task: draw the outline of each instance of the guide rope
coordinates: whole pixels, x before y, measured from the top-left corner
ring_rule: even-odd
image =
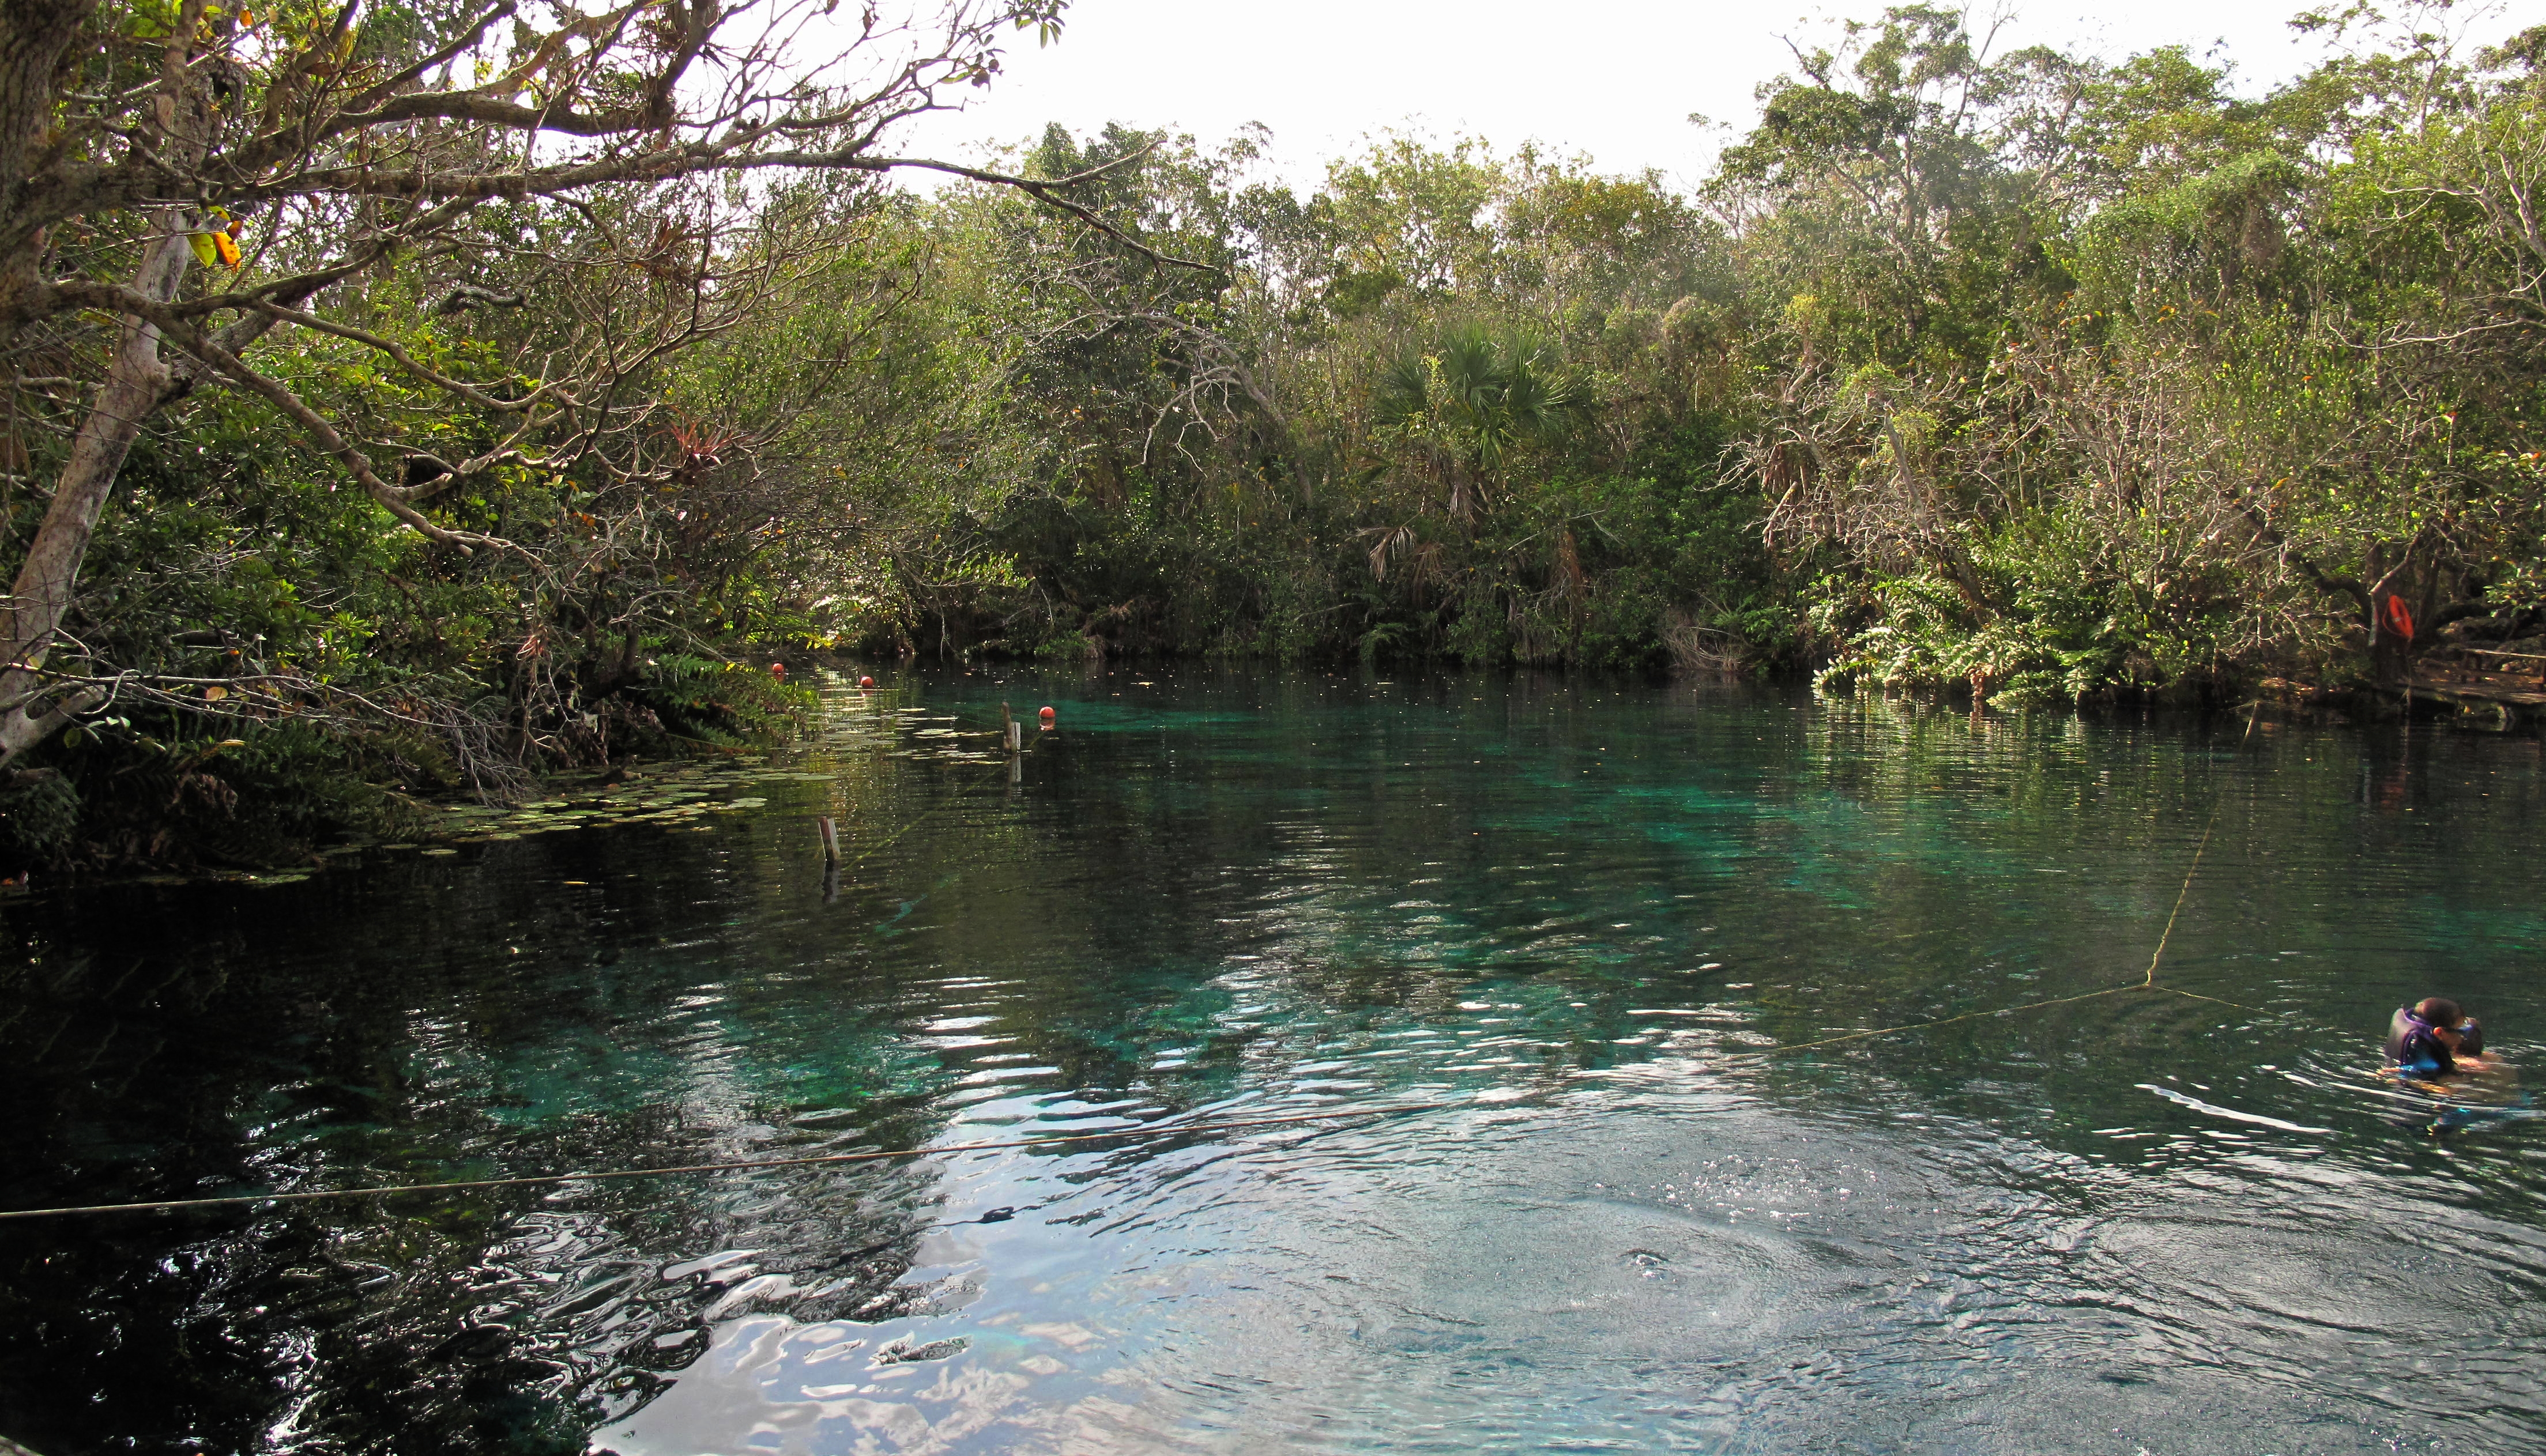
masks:
[[[131,1212],[161,1212],[614,1180],[655,1176],[858,1164],[962,1153],[1013,1150],[1111,1140],[1136,1140],[1440,1110],[1445,1103],[1409,1103],[1330,1110],[1283,1117],[1154,1125],[1007,1141],[931,1146],[907,1149],[481,1179],[0,1211],[0,1221]],[[2157,983],[2157,974],[2216,828],[2227,795],[2224,788],[2215,798],[2190,863],[2141,981],[2064,997],[1724,1055],[1724,1061],[1761,1060],[1825,1047],[2072,1004],[2138,991],[2156,991],[2247,1011],[2256,1008]],[[920,823],[916,819],[848,863],[858,863]],[[2262,704],[2251,703],[2240,750],[2249,744]]]
[[[1971,1020],[2000,1016],[2138,991],[2156,991],[2244,1011],[2258,1010],[2244,1004],[2158,984],[2155,978],[2216,827],[2227,795],[2224,787],[2215,798],[2185,875],[2141,981],[2076,995],[1856,1032],[1730,1055],[1737,1058],[1759,1059],[1909,1031],[1928,1029]],[[2238,742],[2241,753],[2250,743],[2261,705],[2259,698],[2250,704],[2245,731]]]

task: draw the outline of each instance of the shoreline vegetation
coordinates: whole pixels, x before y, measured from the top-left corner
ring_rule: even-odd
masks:
[[[0,617],[0,873],[302,865],[330,844],[397,839],[421,798],[527,807],[552,782],[641,758],[743,754],[788,736],[814,700],[770,664],[854,656],[1070,664],[1169,657],[1808,678],[1825,690],[1942,692],[2006,710],[2135,700],[2376,700],[2423,675],[2526,674],[2546,657],[2546,26],[2472,55],[2450,49],[2439,9],[2300,16],[2334,58],[2261,96],[2182,47],[2106,62],[2044,48],[1989,54],[1955,12],[1909,6],[1836,29],[1761,89],[1759,118],[1691,192],[1535,148],[1383,135],[1306,194],[1259,180],[1260,135],[1213,143],[1128,125],[1045,136],[994,167],[893,157],[891,121],[996,79],[1000,44],[1063,25],[1053,2],[955,5],[930,29],[866,29],[825,68],[791,50],[797,14],[635,5],[551,29],[464,4],[228,11],[203,0],[29,0],[0,77],[0,531],[15,585]],[[932,195],[895,180],[913,167],[958,176]]]

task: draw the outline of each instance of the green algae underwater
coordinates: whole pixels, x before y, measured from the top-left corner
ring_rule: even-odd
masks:
[[[827,691],[822,728],[787,752],[457,822],[443,841],[370,849],[277,883],[124,883],[11,901],[0,999],[0,1209],[827,1155],[1418,1102],[1406,1116],[739,1173],[0,1225],[0,1432],[49,1456],[86,1452],[701,1452],[1631,1449],[1716,1451],[2520,1451],[2546,1440],[2546,1149],[2536,1122],[2479,1116],[2436,1138],[2432,1103],[2375,1073],[2387,1011],[2428,991],[2469,1003],[2510,1064],[2533,1061],[2546,1015],[2546,769],[2535,738],[2183,717],[1989,716],[1748,688],[1515,677],[1384,677],[1124,668],[1090,674],[915,673]],[[2129,993],[1767,1058],[1761,1049],[2137,982],[2211,815],[2217,827],[2165,954],[2164,982],[2235,1006]],[[1059,710],[1011,769],[997,743],[1000,702]],[[841,823],[845,862],[826,874],[811,824]]]

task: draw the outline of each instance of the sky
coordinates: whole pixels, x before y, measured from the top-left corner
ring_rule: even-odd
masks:
[[[1561,154],[1587,153],[1602,172],[1656,171],[1683,188],[1701,181],[1728,129],[1691,124],[1692,112],[1739,128],[1755,117],[1754,86],[1793,65],[1787,38],[1808,48],[1835,41],[1841,18],[1879,15],[1881,0],[1841,9],[1806,9],[1797,1],[1576,0],[1519,5],[1508,0],[1287,0],[1277,5],[1199,0],[1073,0],[1061,40],[1048,48],[1021,35],[998,81],[962,114],[921,119],[898,142],[901,153],[978,162],[989,148],[1033,138],[1053,120],[1084,134],[1110,121],[1186,132],[1213,146],[1252,121],[1271,127],[1268,171],[1304,190],[1322,178],[1324,160],[1361,150],[1363,138],[1391,128],[1484,137],[1505,152],[1528,140]],[[2041,42],[2112,59],[2171,42],[2226,55],[2250,93],[2301,72],[2325,52],[2287,28],[2299,0],[2126,0],[2097,9],[2070,0],[2046,0],[2018,10],[1998,29],[1994,50]],[[2515,30],[2503,7],[2461,6],[2448,23],[2487,43]]]

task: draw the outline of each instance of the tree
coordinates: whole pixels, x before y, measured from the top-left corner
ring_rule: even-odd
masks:
[[[374,12],[290,0],[264,14],[200,0],[7,0],[0,4],[0,362],[33,426],[0,462],[53,477],[52,496],[0,615],[0,764],[14,759],[115,690],[61,646],[89,539],[144,422],[187,392],[215,382],[260,398],[399,524],[453,550],[518,549],[502,538],[434,518],[439,499],[489,471],[564,471],[659,423],[622,387],[637,371],[746,316],[777,257],[755,228],[756,178],[932,169],[1016,188],[1103,228],[1066,191],[1079,179],[1022,179],[883,150],[895,125],[992,78],[1009,32],[1058,33],[1064,0],[952,0],[925,21],[835,15],[835,0],[636,0],[596,11],[508,0],[436,0]],[[546,355],[518,358],[471,340],[474,322],[522,305],[527,285],[558,277],[640,280]],[[280,333],[356,352],[332,403],[260,362]],[[500,427],[456,459],[433,448],[405,390]],[[402,316],[383,319],[362,307],[377,288],[403,299]]]
[[[1532,339],[1502,338],[1473,327],[1451,331],[1433,350],[1400,358],[1381,377],[1374,406],[1384,441],[1408,447],[1426,471],[1446,484],[1445,511],[1453,521],[1468,524],[1520,450],[1559,440],[1575,420],[1577,400],[1553,352]],[[1374,551],[1375,570],[1385,559]]]

